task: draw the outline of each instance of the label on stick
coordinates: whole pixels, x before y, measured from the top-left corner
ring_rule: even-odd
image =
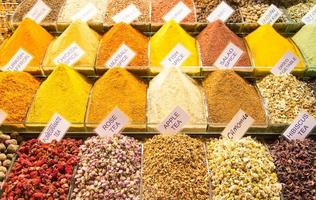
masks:
[[[242,50],[238,47],[232,43],[230,42],[220,55],[216,61],[214,65],[219,68],[224,69],[228,69],[233,68],[243,54],[243,50]]]
[[[290,74],[293,69],[298,65],[300,61],[298,57],[289,51],[288,52],[287,51],[283,57],[282,57],[271,71],[274,75],[282,76],[283,75]]]
[[[130,4],[129,6],[119,12],[119,13],[112,17],[113,21],[116,23],[124,22],[125,23],[129,24],[138,18],[141,14],[140,10],[133,4]]]
[[[97,15],[98,10],[94,4],[90,3],[87,4],[87,5],[80,10],[73,16],[71,17],[72,21],[80,20],[86,22],[93,18],[93,17]]]
[[[133,59],[136,55],[136,53],[130,48],[126,45],[124,44],[123,43],[119,49],[117,49],[117,50],[106,63],[105,65],[111,68],[116,66],[123,67],[127,66]]]
[[[190,116],[182,109],[178,106],[168,115],[168,116],[157,128],[158,131],[163,134],[175,134],[181,131],[185,125],[189,122],[190,118]]]
[[[119,109],[117,108],[115,108],[100,124],[95,130],[95,131],[99,136],[104,137],[108,136],[112,136],[121,132],[128,123],[129,121],[128,117]]]
[[[60,53],[58,57],[54,59],[54,63],[57,65],[62,63],[66,64],[70,66],[74,64],[78,61],[80,60],[80,59],[85,53],[79,46],[78,44],[74,42],[61,53]]]
[[[304,111],[303,111],[299,113],[299,114],[294,120],[294,121],[286,130],[283,134],[283,136],[289,140],[303,140],[306,138],[316,125],[316,119]]]
[[[241,111],[240,109],[227,126],[222,133],[223,136],[229,138],[229,139],[238,140],[242,138],[246,133],[250,127],[251,127],[255,120],[250,116],[242,110]]]
[[[316,5],[314,6],[313,6],[311,10],[302,18],[302,22],[306,24],[316,24]]]
[[[223,0],[214,10],[207,18],[208,22],[212,23],[213,22],[217,20],[221,20],[221,21],[225,22],[233,15],[234,11],[234,9],[225,2]]]
[[[25,16],[24,18],[29,18],[33,20],[34,21],[39,24],[48,16],[52,9],[41,0],[38,0]]]
[[[5,120],[7,116],[7,113],[2,110],[1,108],[0,111],[0,127]]]
[[[58,140],[56,141],[60,142],[70,127],[71,125],[71,123],[69,122],[60,115],[57,113],[55,113],[51,119],[48,124],[45,128],[40,135],[38,139],[45,143],[49,143],[53,141],[54,140]]]
[[[17,51],[17,52],[11,59],[8,63],[8,64],[5,65],[2,70],[5,71],[23,71],[31,61],[33,58],[33,56],[21,48]]]
[[[180,1],[163,17],[164,21],[167,22],[172,19],[179,23],[183,20],[191,13],[191,9],[187,6],[181,1]]]
[[[169,53],[164,59],[161,63],[162,66],[166,67],[170,67],[174,66],[177,67],[181,66],[184,61],[191,55],[190,51],[187,50],[184,46],[179,43],[178,43],[174,49],[169,52]]]
[[[261,25],[268,24],[272,25],[282,16],[283,12],[273,4],[271,4],[271,5],[261,17],[259,18],[258,23],[259,24]]]

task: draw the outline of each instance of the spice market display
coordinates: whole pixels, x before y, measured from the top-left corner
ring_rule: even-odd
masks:
[[[0,200],[7,200],[225,200],[316,200],[316,0],[98,0],[0,0]]]

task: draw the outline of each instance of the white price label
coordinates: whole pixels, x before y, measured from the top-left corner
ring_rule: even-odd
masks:
[[[21,48],[17,51],[17,52],[11,59],[3,68],[2,70],[5,71],[23,71],[31,61],[33,58],[33,56]]]
[[[283,57],[282,57],[271,71],[274,75],[278,75],[279,76],[283,75],[290,74],[293,69],[299,64],[300,60],[298,57],[289,51],[288,52],[287,51]]]
[[[90,3],[87,4],[87,5],[80,10],[73,16],[71,17],[72,21],[79,20],[86,22],[93,18],[93,17],[97,15],[98,10],[94,4]]]
[[[223,136],[229,138],[229,139],[238,140],[242,138],[246,133],[250,127],[251,127],[255,120],[250,116],[242,110],[241,111],[240,109],[227,126],[222,133]]]
[[[120,48],[113,54],[105,64],[106,66],[111,68],[116,66],[123,67],[127,66],[133,59],[136,55],[136,53],[126,45],[124,44],[122,44]]]
[[[169,53],[164,59],[161,63],[162,66],[166,67],[170,67],[174,66],[177,67],[181,66],[184,61],[191,55],[190,51],[187,50],[184,46],[179,43],[178,43],[174,49],[169,52]]]
[[[240,58],[242,56],[243,52],[241,49],[232,43],[230,42],[220,55],[216,61],[214,65],[219,68],[224,69],[228,69],[233,68]]]
[[[78,44],[74,42],[69,46],[61,53],[54,59],[54,63],[57,65],[62,63],[70,66],[74,64],[78,61],[80,60],[80,59],[85,53],[79,46]]]
[[[262,25],[267,24],[273,25],[278,19],[282,16],[283,12],[273,4],[272,4],[260,18],[258,21],[258,24]]]
[[[112,17],[113,21],[116,23],[124,22],[125,23],[129,24],[131,23],[138,18],[141,14],[140,10],[133,4],[130,4],[129,6],[119,12],[119,13]]]
[[[226,2],[222,1],[213,11],[207,18],[208,22],[212,23],[213,22],[217,20],[221,20],[221,21],[225,22],[232,16],[235,11],[231,6],[229,6]]]
[[[33,20],[34,21],[39,24],[48,16],[52,9],[41,0],[38,0],[34,6],[31,9],[25,16],[25,18],[29,18]]]
[[[283,134],[283,136],[289,140],[303,140],[306,138],[316,125],[316,119],[304,111],[303,111],[299,113],[299,114],[294,120],[294,121],[286,130]]]
[[[7,113],[0,109],[0,127],[5,120],[7,116]]]
[[[182,109],[181,109],[178,105],[167,117],[157,128],[158,131],[163,134],[175,134],[181,131],[186,124],[190,121],[190,116]]]
[[[48,124],[45,128],[40,135],[38,139],[43,142],[45,143],[49,143],[53,141],[54,140],[58,140],[56,141],[60,142],[70,127],[71,125],[71,123],[69,122],[57,113],[55,113],[51,119]]]
[[[181,1],[180,1],[163,17],[164,21],[167,22],[172,19],[178,23],[179,23],[187,17],[191,12],[190,8],[187,6]]]
[[[306,24],[315,24],[316,22],[316,5],[314,6],[313,6],[311,10],[302,18],[302,22]]]
[[[111,136],[115,135],[120,133],[128,123],[129,121],[128,117],[119,109],[117,108],[115,108],[100,124],[95,130],[96,133],[102,137]]]

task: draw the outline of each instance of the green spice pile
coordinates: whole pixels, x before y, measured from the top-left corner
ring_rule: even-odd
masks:
[[[272,158],[264,145],[248,137],[237,141],[226,139],[214,139],[207,143],[208,161],[211,175],[210,176],[211,180],[212,196],[214,200],[231,199],[239,200],[246,199],[275,200],[280,200],[281,185],[278,182]]]
[[[177,134],[179,135],[158,135],[149,140],[144,143],[144,157],[143,180],[143,199],[164,199],[173,200],[186,199],[205,200],[210,198],[205,151],[203,143],[196,139],[190,138],[189,136]]]
[[[270,151],[274,160],[279,180],[283,186],[283,193],[284,199],[293,199],[297,200],[306,199],[310,199],[311,200],[316,198],[316,141],[311,139],[306,139],[303,141],[292,141],[290,142],[285,139],[281,138],[269,146]]]
[[[300,111],[304,110],[311,114],[312,116],[316,117],[316,98],[311,88],[309,88],[305,82],[299,81],[296,77],[292,75],[282,76],[276,76],[271,74],[267,76],[262,80],[257,83],[259,90],[265,101],[268,111],[270,123],[275,124],[290,124],[299,113]]]

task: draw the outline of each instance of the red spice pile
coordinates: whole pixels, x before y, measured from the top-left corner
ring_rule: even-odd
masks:
[[[82,142],[81,140],[65,139],[59,143],[55,141],[49,144],[42,143],[35,138],[24,143],[17,152],[18,157],[3,187],[3,194],[1,198],[2,200],[25,199],[29,199],[52,200],[57,198],[61,200],[66,200],[68,193],[73,172],[73,168],[78,164],[78,158],[79,146]]]

